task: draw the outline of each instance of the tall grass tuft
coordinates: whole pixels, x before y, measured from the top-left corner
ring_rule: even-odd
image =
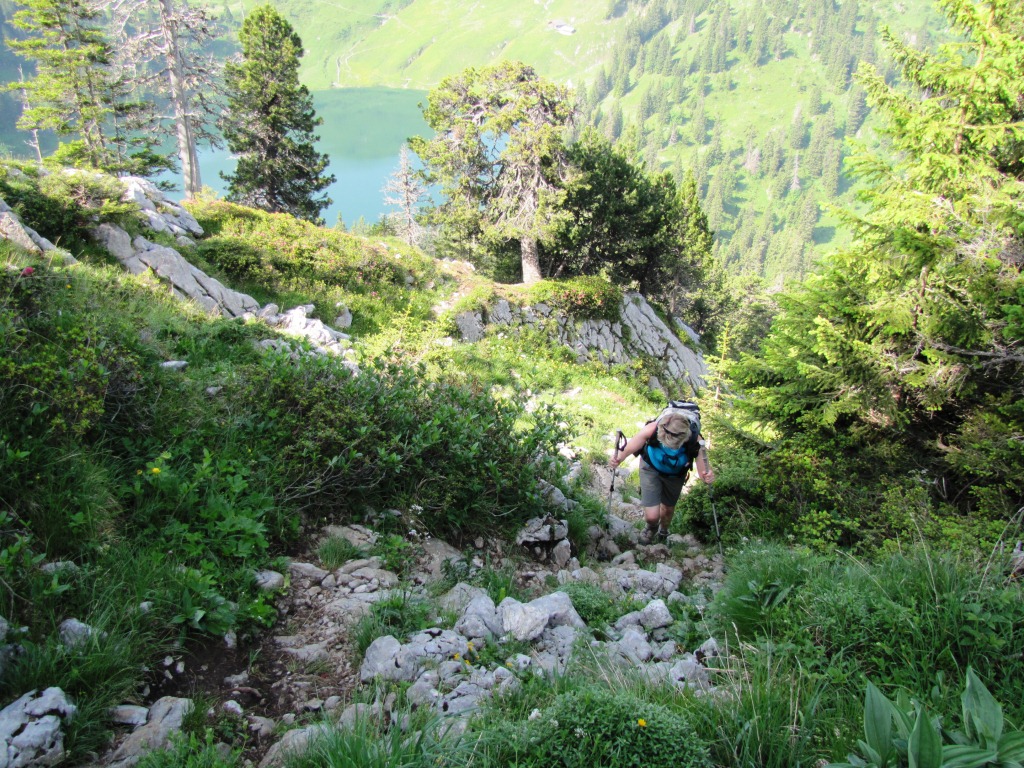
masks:
[[[389,727],[369,717],[357,717],[350,726],[325,727],[322,735],[315,739],[305,752],[289,756],[284,763],[284,768],[456,768],[470,765],[472,742],[447,732],[452,723],[435,714],[427,715],[421,712],[395,712],[394,722],[407,725]]]

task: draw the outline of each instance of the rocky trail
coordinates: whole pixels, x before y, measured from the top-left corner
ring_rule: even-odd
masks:
[[[287,573],[261,572],[256,577],[263,588],[280,592],[277,624],[257,642],[237,648],[219,644],[165,659],[148,709],[125,708],[131,729],[99,764],[129,768],[147,751],[168,743],[193,701],[209,708],[208,720],[218,722],[218,731],[245,737],[247,763],[262,768],[279,765],[285,751],[300,749],[329,722],[351,722],[356,716],[397,717],[395,694],[375,699],[380,682],[408,682],[404,706],[430,707],[449,716],[459,732],[487,698],[519,685],[523,675],[562,673],[582,648],[642,672],[651,680],[708,692],[713,685],[701,660],[718,652],[713,638],[694,648],[683,648],[672,637],[672,603],[681,601],[700,607],[724,576],[720,554],[709,555],[692,537],[672,536],[666,544],[638,544],[640,508],[616,495],[605,526],[591,528],[585,553],[572,552],[566,523],[554,516],[530,521],[512,542],[483,542],[464,553],[441,541],[414,533],[406,539],[404,569],[388,571],[382,556],[354,558],[335,568],[325,567],[315,553],[322,540],[341,537],[363,553],[372,550],[379,535],[363,525],[331,526],[317,533],[309,550],[290,562]],[[423,629],[404,636],[384,634],[374,640],[360,657],[356,635],[359,622],[382,600],[426,602],[433,610]],[[588,627],[565,590],[572,582],[589,584],[636,608],[600,630]],[[506,597],[497,604],[483,587],[475,586],[485,567],[514,574],[515,587],[530,600]],[[438,584],[457,575],[465,579],[439,594]],[[566,508],[573,503],[551,488],[552,500]]]
[[[579,552],[569,538],[567,514],[576,503],[549,485],[545,490],[554,514],[529,521],[512,541],[476,541],[465,552],[416,531],[415,516],[389,510],[387,524],[333,526],[311,534],[284,572],[263,571],[254,575],[260,588],[274,594],[279,617],[271,630],[254,639],[228,636],[172,652],[155,665],[139,703],[126,702],[109,714],[120,730],[114,743],[92,765],[131,768],[148,752],[167,746],[185,728],[196,726],[190,711],[202,708],[225,750],[244,742],[244,763],[262,768],[279,765],[286,751],[300,748],[328,722],[347,722],[358,716],[399,717],[397,706],[429,707],[449,717],[458,731],[489,697],[520,685],[525,675],[562,673],[582,649],[643,673],[651,680],[706,691],[713,685],[701,661],[717,652],[713,638],[688,648],[678,643],[672,606],[682,603],[699,612],[723,577],[723,562],[691,537],[671,536],[664,544],[644,545],[638,543],[641,509],[618,494],[609,500],[607,520],[590,528]],[[233,292],[186,262],[176,250],[103,224],[94,237],[134,273],[149,270],[171,283],[176,294],[230,317],[258,317],[281,331],[306,340],[318,354],[348,355],[348,336],[308,317],[305,306],[283,313],[274,305],[260,308],[250,297]],[[63,726],[76,709],[58,688],[27,693],[0,713],[0,768],[54,765],[63,759]],[[167,202],[152,185],[138,180],[125,195],[139,203],[153,231],[170,233],[183,248],[202,230],[188,212]],[[367,637],[360,624],[380,602],[401,619],[413,605],[424,614],[415,630]],[[569,593],[582,588],[630,611],[589,627]],[[0,201],[0,224],[38,252],[55,248],[27,227]],[[60,626],[60,640],[70,648],[96,631],[72,617]],[[324,540],[344,541],[352,557],[328,564],[317,555]],[[378,697],[381,683],[409,683],[401,704],[394,693]],[[611,477],[599,467],[592,492],[603,498]],[[502,573],[507,586],[488,592],[493,573]],[[380,541],[380,528],[401,532]],[[287,342],[271,338],[261,344],[279,346]],[[334,325],[344,327],[351,319],[339,316]]]
[[[389,570],[383,556],[356,557],[330,569],[315,554],[324,539],[343,539],[363,554],[373,549],[379,534],[363,525],[329,526],[309,539],[310,549],[292,559],[285,574],[266,570],[255,575],[262,588],[277,593],[278,621],[266,635],[240,645],[231,634],[218,642],[182,650],[157,664],[144,706],[126,704],[110,714],[123,728],[116,744],[93,765],[132,768],[146,752],[169,745],[193,706],[207,707],[206,721],[223,740],[245,744],[243,764],[267,768],[280,765],[286,751],[300,749],[329,722],[351,723],[355,717],[401,717],[395,693],[380,697],[381,683],[410,683],[401,706],[428,707],[451,718],[452,728],[461,733],[473,713],[491,696],[517,687],[524,675],[564,673],[576,653],[588,652],[644,674],[650,681],[708,692],[714,685],[701,661],[718,653],[714,638],[687,649],[673,639],[672,603],[685,602],[699,611],[724,576],[721,555],[710,555],[691,537],[671,536],[666,544],[642,545],[637,542],[641,509],[616,494],[604,527],[592,526],[584,553],[574,551],[568,539],[568,525],[556,516],[531,520],[512,542],[478,540],[466,553],[415,531],[403,539],[401,567]],[[43,756],[60,743],[59,731],[45,734],[40,722],[58,726],[69,705],[56,688],[34,699],[19,700],[0,715],[0,729],[36,735],[35,758],[11,765],[48,765]],[[398,611],[414,602],[432,608],[418,632],[379,635],[360,656],[357,635],[360,621],[381,601],[391,601]],[[572,584],[593,584],[617,603],[634,607],[609,626],[588,627],[568,593]],[[481,586],[486,568],[507,574],[523,599],[495,599]],[[549,499],[566,510],[574,503],[552,487]]]

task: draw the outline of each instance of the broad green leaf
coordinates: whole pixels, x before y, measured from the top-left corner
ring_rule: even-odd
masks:
[[[878,762],[883,766],[888,764],[889,757],[893,749],[892,734],[893,705],[875,685],[869,682],[866,690],[864,724],[866,741],[878,755]]]
[[[1013,731],[1003,735],[998,744],[998,751],[1000,760],[1004,762],[1009,761],[1013,761],[1017,762],[1024,761],[1024,731]]]
[[[940,734],[924,709],[918,706],[917,711],[917,719],[908,743],[908,755],[910,768],[942,768],[942,747]]]
[[[952,745],[942,748],[943,768],[975,768],[995,763],[997,755],[994,751],[967,745]]]
[[[968,667],[966,688],[961,696],[965,722],[969,735],[974,731],[980,738],[983,745],[995,745],[1002,734],[1003,724],[1003,719],[1001,706],[990,693],[974,672],[972,668]]]

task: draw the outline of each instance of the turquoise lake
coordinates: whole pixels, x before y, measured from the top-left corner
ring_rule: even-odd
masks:
[[[326,191],[333,202],[322,214],[326,225],[333,226],[340,214],[349,228],[361,217],[371,224],[390,210],[383,203],[382,187],[398,167],[400,147],[412,135],[430,135],[430,130],[423,119],[419,103],[426,101],[426,92],[392,89],[372,88],[368,89],[339,89],[312,93],[317,113],[324,121],[317,131],[320,138],[318,149],[330,157],[329,173],[336,175],[336,182]],[[222,195],[227,188],[219,173],[233,171],[235,162],[226,149],[216,150],[200,147],[200,164],[203,183]],[[181,177],[167,176],[179,184]],[[180,200],[180,192],[169,196]]]

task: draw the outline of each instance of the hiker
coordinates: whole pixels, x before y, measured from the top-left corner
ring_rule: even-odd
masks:
[[[613,471],[627,458],[637,453],[641,454],[640,469],[641,502],[647,527],[640,537],[641,543],[647,544],[667,539],[671,519],[691,466],[696,465],[699,477],[709,485],[714,482],[714,474],[699,435],[699,414],[696,421],[668,407],[661,415],[644,426],[637,434],[627,441],[624,448],[611,459],[610,466]]]

